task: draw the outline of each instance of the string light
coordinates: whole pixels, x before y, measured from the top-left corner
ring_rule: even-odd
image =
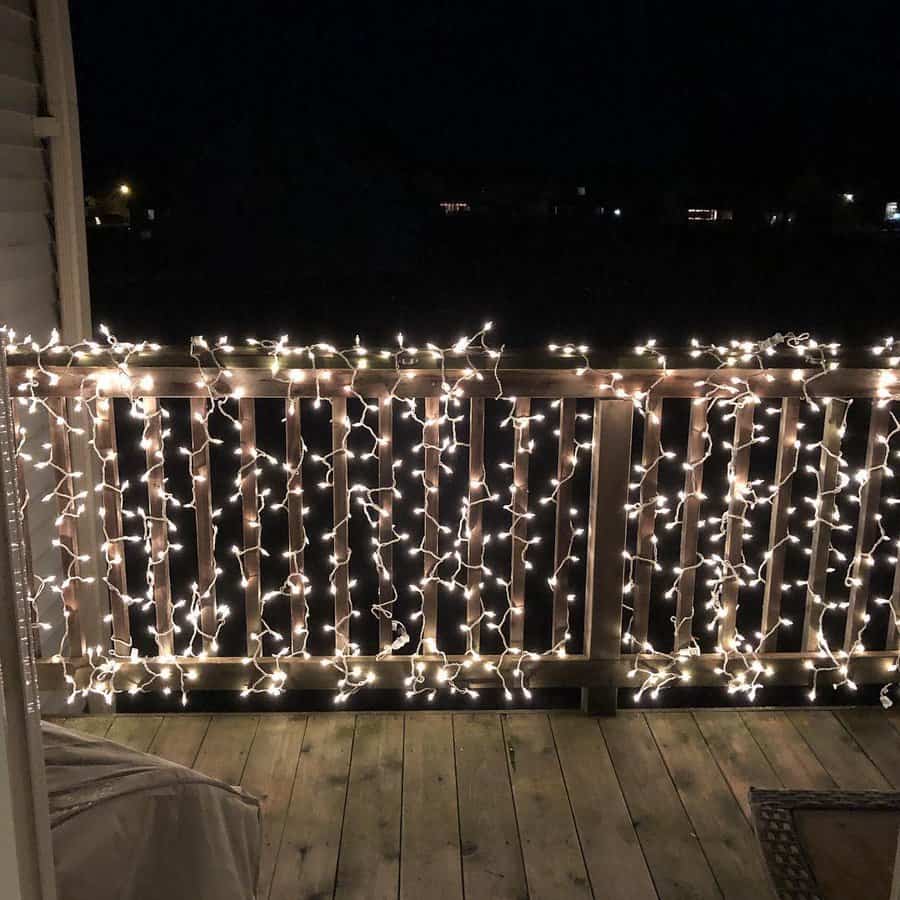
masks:
[[[170,620],[161,619],[160,586],[171,555],[181,550],[174,511],[197,511],[209,496],[208,451],[226,442],[219,429],[239,434],[231,504],[241,503],[246,539],[230,550],[241,590],[262,577],[257,560],[268,557],[266,516],[300,511],[299,537],[280,553],[291,570],[281,583],[259,593],[259,625],[248,635],[245,694],[282,694],[289,678],[286,661],[310,658],[308,604],[288,635],[272,625],[266,611],[299,596],[306,601],[316,590],[299,562],[311,539],[302,521],[309,508],[300,473],[308,463],[320,467],[319,487],[344,513],[320,535],[329,552],[328,593],[347,602],[337,620],[321,624],[335,645],[319,662],[335,672],[338,703],[377,681],[349,627],[363,612],[355,603],[348,532],[351,523],[370,528],[370,559],[376,582],[388,585],[387,598],[366,606],[391,635],[377,659],[409,646],[406,694],[433,700],[441,689],[475,698],[474,673],[484,671],[508,698],[529,696],[526,661],[568,654],[570,610],[579,594],[567,594],[563,636],[536,652],[511,637],[523,610],[516,587],[533,564],[528,551],[542,542],[540,509],[555,509],[592,442],[574,436],[553,479],[534,507],[528,501],[527,459],[537,453],[548,417],[506,393],[501,363],[506,348],[490,343],[491,323],[449,345],[410,345],[401,333],[394,348],[372,351],[358,339],[344,350],[324,342],[294,346],[287,337],[246,340],[246,348],[265,357],[272,382],[282,388],[286,420],[299,413],[299,396],[312,394],[312,408],[332,412],[335,441],[321,452],[311,452],[301,437],[293,458],[259,447],[233,407],[249,397],[234,355],[246,352],[225,338],[193,337],[189,350],[202,400],[193,406],[193,444],[177,448],[185,461],[191,496],[179,499],[169,487],[169,409],[155,399],[153,377],[132,370],[161,348],[152,342],[124,343],[102,327],[102,339],[64,346],[55,331],[44,345],[6,330],[11,359],[24,352],[33,359],[14,387],[22,413],[49,416],[63,438],[84,435],[97,463],[103,584],[122,607],[154,618],[146,628],[159,647],[155,657],[142,656],[130,638],[86,649],[88,679],[76,679],[71,671],[67,594],[93,579],[81,576],[79,564],[88,560],[61,537],[54,540],[64,558],[62,578],[35,575],[32,607],[37,611],[48,591],[63,597],[65,630],[53,658],[63,665],[72,698],[94,691],[112,699],[123,663],[139,663],[145,677],[127,684],[130,692],[179,690],[183,701],[203,659],[217,654],[230,607],[212,601],[226,568],[217,562],[220,509],[211,510],[210,565],[190,587],[190,601],[172,598]],[[595,369],[586,344],[549,344],[551,356],[573,363],[588,395],[628,400],[657,437],[635,468],[625,509],[628,519],[651,523],[624,551],[624,642],[637,699],[692,680],[704,630],[715,635],[716,674],[727,691],[754,699],[774,672],[764,652],[775,631],[792,625],[784,616],[748,640],[737,628],[738,597],[766,582],[774,553],[804,540],[789,524],[796,507],[810,509],[805,525],[812,535],[821,534],[826,571],[840,566],[846,590],[861,587],[863,571],[880,562],[893,539],[876,507],[871,540],[848,557],[831,539],[854,528],[841,519],[838,497],[858,504],[873,475],[892,478],[889,460],[900,425],[893,412],[868,464],[850,477],[842,443],[796,441],[792,464],[771,484],[748,477],[751,449],[769,441],[765,422],[779,419],[779,407],[763,408],[768,360],[790,353],[803,365],[791,372],[810,417],[835,416],[837,438],[844,438],[851,401],[819,395],[816,382],[839,366],[840,344],[819,344],[807,334],[777,334],[763,341],[692,342],[687,354],[713,367],[693,383],[693,403],[735,430],[735,439],[720,442],[727,456],[722,506],[696,522],[708,546],[666,573],[656,530],[684,529],[688,505],[710,504],[698,474],[710,465],[715,447],[711,426],[702,428],[700,456],[682,460],[659,439],[661,389],[676,372],[653,339],[634,348],[657,373],[649,386],[631,390],[623,373]],[[501,475],[475,474],[451,526],[434,473],[450,478],[472,447],[465,404],[472,382],[486,382],[496,401],[510,404],[498,427],[510,431],[511,458],[498,464]],[[701,575],[705,597],[685,616],[671,616],[675,650],[663,651],[635,632],[634,593],[640,571],[665,579],[664,599],[679,597],[687,574]],[[828,614],[846,614],[848,601],[826,599],[805,580],[797,582],[806,591],[815,646],[808,661],[811,699],[824,672],[836,687],[856,688],[851,672],[870,618],[865,610],[850,648],[832,648],[826,636]],[[56,486],[39,499],[57,504],[61,535],[83,516],[89,485],[49,444],[46,458],[33,460],[26,429],[17,425],[17,453],[21,466],[52,470]],[[148,505],[128,506],[129,484],[118,484],[118,451],[108,435],[113,396],[124,396],[139,427]],[[506,601],[498,610],[487,604],[479,586],[477,608],[459,626],[467,645],[461,660],[440,648],[428,601],[438,591],[470,601],[474,583],[493,586]],[[773,506],[801,471],[815,476],[816,492],[789,509],[785,535],[760,553],[753,549],[753,513]],[[586,532],[579,509],[566,503],[556,558],[543,583],[553,592],[579,560],[578,547]],[[403,621],[389,553],[402,547],[421,562],[422,577],[408,585],[414,607]],[[377,425],[380,412],[396,410],[419,434],[405,457]],[[73,408],[87,410],[87,433],[47,399],[64,375],[78,378]],[[413,478],[414,496],[406,500],[418,522],[419,540],[395,524],[386,500],[405,501],[398,474],[404,470]],[[507,517],[500,531],[482,536],[480,558],[470,557],[474,512],[490,503]],[[125,545],[145,555],[145,593],[137,598],[124,591]],[[406,384],[422,368],[434,372],[438,394],[431,403],[408,396]],[[357,377],[375,364],[392,374],[381,397],[366,397]],[[388,483],[345,477],[349,461],[383,470],[382,453],[390,462]],[[881,409],[898,397],[891,368],[882,368],[875,403]],[[660,472],[681,466],[686,486],[672,498],[660,490]],[[880,368],[899,364],[892,338],[871,348]],[[485,660],[474,639],[482,627],[496,636],[500,652]],[[485,547],[509,547],[509,570],[497,571],[487,563]],[[110,528],[110,499],[132,532]],[[876,604],[889,606],[896,627],[900,620],[893,598],[876,597]],[[751,370],[752,376],[718,378],[722,369]],[[820,455],[823,465],[801,462],[803,455]],[[891,703],[887,684],[881,702]],[[350,400],[359,413],[345,413]]]

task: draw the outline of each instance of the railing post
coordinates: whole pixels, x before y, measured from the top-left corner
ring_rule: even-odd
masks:
[[[425,491],[424,501],[423,574],[423,596],[422,637],[426,653],[434,653],[437,636],[438,598],[438,579],[435,573],[440,562],[439,539],[440,424],[441,414],[440,397],[426,397],[425,402],[425,424],[423,428],[424,481]]]
[[[569,580],[566,562],[568,558],[571,537],[570,510],[572,503],[572,481],[575,465],[574,445],[575,439],[576,399],[566,398],[560,402],[560,419],[557,470],[557,491],[555,517],[553,592],[552,648],[564,648],[568,626],[568,590]]]
[[[676,652],[689,644],[693,633],[693,624],[696,578],[699,562],[698,549],[699,527],[699,514],[703,498],[702,493],[703,473],[708,441],[707,421],[708,415],[707,400],[700,398],[692,400],[685,467],[679,564],[681,571],[677,582],[676,617],[674,648]]]
[[[766,567],[766,579],[762,613],[763,650],[775,651],[778,639],[776,627],[780,618],[787,545],[792,486],[799,450],[797,442],[800,402],[799,398],[786,398],[782,401],[775,475],[775,491],[772,498],[768,547],[769,556]]]
[[[825,602],[828,560],[833,524],[832,516],[839,479],[839,457],[845,418],[850,401],[839,399],[833,399],[826,405],[821,446],[815,516],[808,575],[802,637],[802,649],[806,652],[816,652],[819,642],[819,609]]]
[[[626,509],[631,448],[633,405],[630,400],[598,400],[594,404],[589,520],[588,525],[587,577],[584,630],[584,655],[592,659],[611,659],[620,656],[624,569],[623,553],[627,532],[627,518]],[[614,714],[616,709],[616,686],[582,687],[581,706],[585,713]]]
[[[510,531],[512,563],[511,568],[510,596],[512,607],[512,613],[509,624],[510,646],[519,650],[523,649],[524,641],[525,594],[526,576],[526,556],[528,543],[528,483],[531,400],[527,398],[518,398],[515,403],[514,439],[513,444],[513,482],[515,489],[510,502],[513,520]]]

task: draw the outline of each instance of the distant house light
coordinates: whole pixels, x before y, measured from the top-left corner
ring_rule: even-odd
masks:
[[[579,186],[576,188],[576,192],[578,196],[586,196],[586,186]]]
[[[617,207],[613,211],[613,215],[617,217],[621,216],[621,209]]]
[[[97,226],[101,225],[101,219],[98,215],[94,217],[94,222]]]
[[[453,215],[472,212],[469,202],[459,201],[444,201],[439,204],[442,210],[445,215]]]
[[[846,192],[842,195],[845,202],[849,204],[854,202],[855,194]]]
[[[123,183],[119,185],[118,190],[121,195],[126,196],[130,195],[131,189],[128,184]]]
[[[900,206],[897,201],[887,202],[885,209],[885,221],[890,222],[900,222]]]
[[[710,208],[696,208],[687,210],[687,217],[688,221],[703,222],[713,222],[717,221],[719,217],[719,213],[718,209]]]

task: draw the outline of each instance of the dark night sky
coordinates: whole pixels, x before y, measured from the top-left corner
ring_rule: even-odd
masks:
[[[153,326],[171,340],[202,329],[214,294],[217,316],[230,328],[242,329],[260,315],[244,306],[248,293],[265,303],[276,329],[301,321],[334,336],[333,300],[360,314],[363,328],[377,306],[390,310],[387,335],[429,300],[430,326],[455,330],[459,315],[476,326],[486,310],[505,322],[547,322],[565,334],[602,305],[608,341],[645,335],[646,322],[633,322],[635,303],[655,314],[671,339],[687,338],[668,301],[690,295],[697,319],[730,329],[735,316],[758,331],[807,326],[808,317],[832,327],[847,317],[842,308],[853,291],[861,332],[883,332],[876,301],[900,288],[900,266],[894,246],[870,249],[723,239],[717,250],[682,237],[588,235],[448,234],[423,225],[421,183],[426,175],[495,182],[511,176],[599,185],[596,201],[628,205],[632,196],[657,197],[674,185],[699,183],[739,206],[743,196],[781,204],[797,180],[814,178],[833,192],[852,190],[872,205],[896,198],[900,95],[897,60],[900,8],[895,2],[737,2],[393,3],[173,2],[77,0],[72,15],[87,191],[101,193],[126,178],[145,205],[175,210],[183,226],[167,246],[162,235],[144,247],[108,249],[91,239],[92,294],[97,315],[122,324],[123,297],[132,318],[154,305]]]
[[[897,5],[889,2],[719,2],[678,4],[638,0],[598,3],[332,3],[128,2],[114,5],[83,0],[72,5],[85,157],[89,181],[131,173],[176,178],[195,174],[202,165],[225,170],[287,168],[334,159],[400,169],[419,166],[527,167],[554,173],[590,171],[609,165],[658,170],[709,167],[747,177],[786,176],[812,161],[847,176],[890,161],[895,151],[900,95],[896,51],[900,22]]]

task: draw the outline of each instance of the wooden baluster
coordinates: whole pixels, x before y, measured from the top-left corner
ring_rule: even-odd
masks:
[[[780,620],[782,593],[783,588],[793,476],[796,468],[798,452],[797,438],[800,403],[799,398],[783,398],[780,418],[777,455],[775,469],[775,485],[777,490],[772,494],[768,548],[769,558],[766,564],[766,577],[763,603],[761,632],[765,635],[772,634],[763,640],[762,651],[774,652],[778,642],[778,632],[773,630]]]
[[[687,446],[679,564],[681,571],[676,590],[676,625],[674,647],[676,651],[688,645],[691,641],[698,557],[699,517],[702,495],[703,470],[707,447],[707,426],[708,400],[699,399],[692,402]]]
[[[16,456],[16,475],[20,500],[22,506],[20,518],[24,543],[24,564],[29,593],[33,593],[36,587],[34,576],[32,544],[28,510],[30,503],[30,496],[26,485],[24,460],[17,451]],[[17,410],[17,405],[12,399],[9,403],[13,426],[13,437],[15,449],[17,448],[24,433]],[[38,640],[37,632],[34,639]]]
[[[832,526],[832,515],[835,505],[835,490],[838,483],[839,459],[844,419],[849,402],[845,400],[833,399],[827,405],[824,420],[819,469],[819,486],[818,507],[812,539],[802,637],[802,649],[806,652],[814,652],[818,646],[819,613],[820,609],[813,597],[817,597],[824,603]]]
[[[200,617],[199,626],[202,632],[202,646],[206,653],[214,653],[214,639],[217,629],[216,604],[216,583],[217,577],[215,556],[209,441],[207,426],[209,401],[205,398],[190,398],[191,437],[190,473],[193,480],[193,488],[198,566],[198,587],[200,598]]]
[[[648,398],[645,412],[642,455],[643,471],[639,496],[640,510],[638,514],[636,556],[634,582],[633,620],[631,631],[636,643],[636,648],[640,649],[646,641],[648,633],[652,574],[654,567],[654,536],[657,511],[656,498],[658,491],[658,476],[661,448],[662,399],[658,398]]]
[[[486,498],[484,460],[484,423],[485,411],[483,398],[471,398],[470,403],[469,432],[469,461],[467,587],[467,624],[469,628],[471,649],[477,654],[480,650],[480,617],[482,613],[481,592],[483,553],[483,509]]]
[[[378,538],[380,545],[380,557],[383,568],[379,580],[378,602],[383,611],[379,616],[379,643],[381,650],[390,652],[393,639],[392,623],[394,610],[393,536],[393,402],[389,396],[380,400],[379,405],[378,424],[380,445],[378,451],[379,486],[378,503],[381,512],[378,525]],[[384,610],[390,610],[389,617]]]
[[[857,642],[864,626],[868,608],[872,568],[867,562],[867,554],[877,539],[877,516],[879,509],[884,471],[882,465],[886,463],[889,450],[883,441],[892,426],[888,405],[880,406],[876,400],[872,405],[865,463],[865,469],[870,473],[867,481],[861,486],[856,538],[851,574],[857,583],[851,585],[845,630],[844,649],[849,654]]]
[[[146,454],[149,526],[150,531],[152,590],[155,607],[157,648],[159,656],[172,656],[174,652],[174,632],[168,549],[167,504],[165,498],[162,426],[162,414],[156,397],[142,397],[146,422],[144,432],[147,441],[145,450]]]
[[[572,477],[574,469],[576,406],[576,398],[566,398],[560,401],[560,416],[557,475],[558,487],[556,497],[552,637],[552,647],[565,649],[565,645],[568,622],[569,565],[567,561],[571,538],[570,510],[572,503]]]
[[[77,529],[75,490],[72,472],[71,452],[66,424],[67,420],[66,401],[64,397],[53,397],[46,400],[49,411],[50,452],[59,518],[58,535],[63,571],[62,596],[68,636],[69,657],[79,657],[85,653],[85,641],[81,626],[79,585],[80,569]]]
[[[252,656],[260,649],[259,645],[262,620],[260,577],[260,533],[258,483],[256,468],[255,402],[253,398],[242,398],[238,401],[240,429],[241,468],[242,474],[240,488],[242,512],[242,561],[244,577],[247,656]]]
[[[517,421],[514,433],[513,483],[516,489],[511,498],[511,506],[513,510],[513,524],[511,530],[511,552],[512,556],[510,594],[512,609],[509,626],[509,642],[511,647],[522,649],[524,638],[526,571],[526,558],[528,534],[528,491],[529,449],[531,400],[527,398],[516,398],[514,412]]]
[[[347,418],[347,402],[345,397],[335,397],[331,399],[332,409],[332,440],[334,543],[334,555],[335,559],[333,580],[335,609],[335,628],[336,650],[349,653],[351,607],[349,581],[349,519],[348,464],[345,444],[349,430]]]
[[[437,640],[438,582],[433,577],[440,558],[438,518],[439,514],[440,434],[439,420],[440,414],[440,397],[428,397],[425,401],[425,415],[426,423],[423,429],[424,455],[425,500],[424,504],[425,518],[423,547],[424,553],[424,578],[422,639],[426,642],[425,651],[430,652],[434,650],[433,642]]]
[[[737,632],[736,623],[743,555],[742,549],[745,526],[744,519],[747,508],[746,492],[748,485],[753,428],[754,403],[745,401],[735,412],[735,422],[731,461],[731,471],[732,479],[729,485],[729,503],[727,512],[724,554],[724,583],[722,587],[720,601],[724,611],[724,617],[720,619],[718,635],[719,645],[730,648]]]
[[[289,552],[289,572],[291,627],[291,648],[293,653],[300,653],[306,647],[308,614],[304,576],[304,552],[307,540],[303,514],[303,482],[302,473],[303,445],[301,429],[301,404],[299,399],[293,398],[285,401],[286,461],[289,473],[287,488],[287,501]]]
[[[890,608],[885,645],[885,649],[891,651],[900,649],[900,628],[897,627],[900,620],[900,541],[893,551],[899,556],[895,566],[890,603]]]
[[[94,437],[95,446],[102,470],[102,480],[103,526],[106,545],[105,554],[109,564],[105,579],[108,586],[114,654],[129,657],[131,649],[131,636],[128,606],[124,598],[128,596],[120,482],[113,400],[99,395],[87,401],[93,407]]]
[[[587,541],[587,582],[584,630],[584,655],[591,659],[616,657],[620,656],[624,570],[624,552],[627,530],[626,506],[628,495],[632,426],[634,405],[630,400],[598,400],[594,404],[593,442],[591,472],[590,504]],[[612,687],[582,688],[582,707],[585,712],[614,712],[616,704],[616,689]]]

